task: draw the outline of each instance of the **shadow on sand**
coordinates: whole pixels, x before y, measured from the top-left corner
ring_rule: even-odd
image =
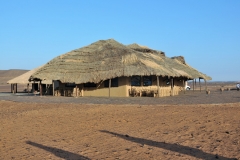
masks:
[[[56,156],[62,158],[66,160],[90,160],[90,158],[79,155],[71,152],[56,148],[52,147],[45,146],[34,142],[28,141],[26,141],[26,143],[35,147],[37,147],[41,149],[45,150],[52,153]]]
[[[143,145],[144,144],[151,146],[160,148],[171,151],[178,152],[178,153],[187,155],[201,159],[206,159],[213,160],[211,159],[229,160],[238,160],[235,158],[229,158],[217,155],[209,154],[211,153],[206,153],[199,149],[193,148],[187,146],[183,146],[178,144],[174,144],[162,142],[158,142],[150,140],[140,138],[132,137],[128,135],[124,135],[108,131],[104,130],[100,130],[100,132],[101,132],[113,135],[129,141],[141,144]]]

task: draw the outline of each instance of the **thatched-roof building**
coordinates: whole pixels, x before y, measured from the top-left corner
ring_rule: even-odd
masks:
[[[11,92],[15,92],[16,94],[17,90],[17,84],[25,84],[27,85],[27,89],[29,92],[29,84],[33,85],[32,86],[33,91],[38,89],[39,84],[34,81],[29,81],[29,77],[33,74],[39,69],[43,66],[40,66],[25,73],[12,79],[6,82],[9,84],[11,84]],[[52,84],[52,80],[44,80],[40,83],[47,84]]]
[[[154,50],[134,44],[126,46],[112,39],[108,40],[101,40],[91,44],[91,45],[78,49],[72,51],[57,57],[52,60],[32,74],[29,80],[33,81],[54,80],[59,82],[56,94],[58,95],[65,94],[63,95],[70,94],[68,90],[72,90],[71,95],[92,96],[118,96],[125,97],[130,95],[128,94],[141,94],[149,92],[153,95],[164,96],[178,94],[180,88],[182,88],[185,80],[199,78],[207,80],[211,79],[210,77],[200,72],[188,65],[186,63],[183,57],[176,57],[170,58],[166,57],[164,52]],[[74,90],[70,87],[76,87]],[[170,80],[173,83],[169,83]]]

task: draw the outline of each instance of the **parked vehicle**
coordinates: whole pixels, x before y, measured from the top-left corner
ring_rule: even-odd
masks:
[[[190,90],[192,88],[189,86],[185,86],[185,90]]]
[[[236,86],[238,92],[240,88],[240,84],[238,82]]]

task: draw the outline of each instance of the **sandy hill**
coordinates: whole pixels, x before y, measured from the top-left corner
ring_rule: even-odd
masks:
[[[6,84],[8,80],[9,80],[16,77],[21,75],[27,72],[28,70],[13,69],[9,70],[0,70],[0,84]]]

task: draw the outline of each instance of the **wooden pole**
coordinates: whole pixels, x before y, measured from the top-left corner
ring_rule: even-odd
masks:
[[[185,82],[183,78],[182,82],[183,80],[183,85],[184,95],[185,93],[185,89],[186,91],[185,86]]]
[[[76,94],[76,98],[78,96],[77,93],[77,84],[75,88]]]
[[[52,84],[53,92],[53,96],[55,96],[54,91],[55,91],[54,88],[55,90],[54,86],[55,88],[54,84],[54,80],[52,80]]]
[[[17,93],[17,84],[16,82],[15,93]]]
[[[111,79],[109,79],[109,96],[110,98],[110,93],[111,83]]]
[[[83,98],[84,94],[84,84],[81,89],[81,95]]]
[[[35,82],[34,80],[33,87],[33,94],[35,91]]]
[[[13,84],[13,94],[15,94],[15,84]]]
[[[201,93],[201,82],[199,77],[199,81],[200,91]]]
[[[207,80],[206,83],[206,90],[208,90],[207,84]]]
[[[171,78],[171,96],[173,96],[173,78]]]
[[[12,83],[11,85],[11,90],[10,90],[12,94],[12,92],[13,88],[12,90]]]
[[[192,82],[193,84],[193,93],[195,89],[194,86],[194,78]]]
[[[157,87],[158,97],[160,97],[160,93],[159,82],[159,76],[157,76]]]
[[[42,96],[42,85],[41,80],[39,84],[40,90],[40,96]]]
[[[197,83],[195,78],[195,89],[197,89]]]
[[[27,91],[29,95],[29,82],[27,85]]]
[[[14,83],[14,95],[16,92],[16,83]]]

